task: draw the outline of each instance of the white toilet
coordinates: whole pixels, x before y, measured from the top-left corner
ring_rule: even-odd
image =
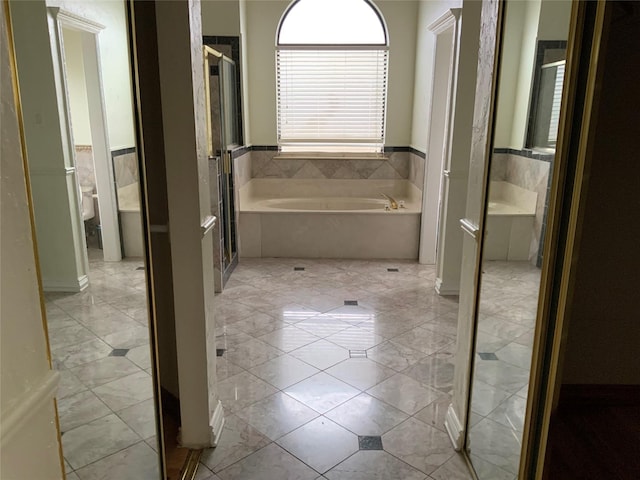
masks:
[[[82,201],[81,200],[83,220],[86,221],[94,218],[95,214],[94,204],[93,197],[94,185],[81,185]]]

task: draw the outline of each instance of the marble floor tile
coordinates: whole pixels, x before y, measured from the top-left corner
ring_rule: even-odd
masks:
[[[223,325],[223,326],[216,327],[216,347],[228,349],[235,348],[241,344],[246,342],[252,339],[252,336],[238,329],[234,325],[228,326]]]
[[[266,362],[285,353],[268,344],[256,339],[251,339],[237,345],[229,346],[225,355],[229,361],[243,368],[248,369]]]
[[[96,339],[96,335],[84,326],[76,322],[76,325],[73,325],[62,328],[55,332],[55,335],[50,335],[50,346],[52,350],[59,349],[63,347],[74,345]]]
[[[396,374],[366,391],[367,393],[389,404],[410,415],[413,415],[437,399],[442,393],[427,386],[422,385],[413,379],[402,374]]]
[[[416,363],[427,355],[422,352],[418,351],[406,346],[391,341],[387,341],[367,351],[367,357],[387,367],[399,372],[404,370],[410,366]]]
[[[349,358],[349,351],[344,348],[325,340],[319,340],[290,352],[291,355],[321,370],[326,369],[340,362]]]
[[[484,319],[480,319],[478,323],[478,330],[480,331],[496,337],[501,338],[510,342],[529,331],[531,327],[526,326],[511,322],[499,315],[495,315]]]
[[[517,480],[516,476],[512,473],[506,471],[475,455],[470,455],[471,462],[479,480]]]
[[[289,355],[282,355],[249,370],[252,374],[265,381],[277,388],[282,390],[311,376],[319,372],[318,369],[296,358]]]
[[[462,454],[456,453],[447,461],[441,466],[431,473],[430,476],[434,480],[471,480],[472,478],[469,468]]]
[[[477,360],[475,367],[475,378],[483,382],[496,387],[509,393],[514,393],[519,390],[529,382],[529,371],[509,364],[500,360],[489,361]]]
[[[380,436],[408,418],[407,414],[365,393],[362,393],[326,413],[325,416],[354,433],[363,436],[367,435],[372,436]]]
[[[238,462],[217,473],[221,480],[313,480],[318,476],[317,472],[274,443],[272,443]]]
[[[282,328],[288,325],[288,323],[262,312],[258,312],[238,322],[234,323],[234,327],[254,337],[258,337]]]
[[[143,439],[156,435],[155,408],[153,397],[140,403],[116,412],[117,415],[132,429]]]
[[[108,356],[112,349],[109,345],[98,339],[92,340],[69,346],[67,346],[52,350],[52,357],[56,359],[63,364],[65,368],[71,368],[85,364]]]
[[[514,342],[509,344],[497,351],[495,353],[498,358],[503,361],[510,364],[526,370],[530,370],[532,358],[532,347],[524,346]]]
[[[296,349],[321,339],[319,337],[297,327],[292,325],[287,326],[273,331],[264,335],[258,337],[258,339],[269,344],[274,347],[285,352],[289,352]]]
[[[506,340],[499,337],[494,336],[478,330],[476,338],[476,352],[490,353],[494,353],[498,350],[502,348],[506,345],[510,343],[510,340]]]
[[[382,440],[386,451],[428,475],[438,468],[451,458],[454,454],[449,437],[446,433],[429,426],[414,418],[410,418],[382,436]]]
[[[226,412],[233,413],[250,405],[266,397],[276,393],[277,389],[250,373],[245,371],[224,380],[218,383],[218,393]]]
[[[153,387],[151,377],[145,372],[142,371],[102,385],[93,389],[93,392],[110,408],[114,411],[117,411],[137,404],[153,397]]]
[[[70,372],[74,374],[83,384],[90,388],[93,388],[140,371],[139,367],[125,357],[119,357],[109,356],[81,366],[70,369]]]
[[[389,480],[394,479],[401,480],[425,480],[425,474],[386,452],[382,451],[359,451],[332,469],[325,473],[324,477],[330,480]]]
[[[60,375],[60,381],[58,385],[57,398],[60,399],[87,390],[87,388],[71,371],[66,369],[59,371]]]
[[[521,432],[523,431],[524,421],[526,410],[527,399],[514,395],[504,401],[493,410],[487,417],[499,423],[516,431]]]
[[[123,479],[127,478],[136,479],[157,479],[159,476],[159,459],[157,453],[150,448],[146,443],[141,441],[114,454],[97,461],[76,471],[77,475],[83,480],[107,480],[119,478]]]
[[[232,376],[236,375],[245,371],[243,368],[236,365],[228,361],[224,356],[216,358],[216,375],[217,381],[221,381]]]
[[[204,464],[200,463],[198,467],[198,469],[195,476],[193,480],[220,480],[219,477],[209,470]]]
[[[367,358],[349,358],[327,369],[325,372],[361,390],[369,389],[397,372]]]
[[[125,348],[129,349],[137,346],[144,345],[149,343],[149,332],[148,328],[137,325],[136,326],[118,331],[101,337],[104,342],[115,348]]]
[[[147,369],[151,367],[151,353],[149,345],[141,345],[131,349],[127,352],[126,357],[127,358],[134,363],[139,367],[143,369]]]
[[[494,386],[485,383],[475,378],[472,385],[471,402],[471,410],[484,417],[504,401],[510,397],[510,393],[502,390]]]
[[[337,333],[350,327],[349,324],[333,317],[322,315],[317,315],[317,316],[306,319],[295,324],[295,326],[319,337],[324,338],[336,333]]]
[[[205,449],[202,454],[201,461],[206,466],[215,473],[235,463],[269,444],[269,439],[262,435],[259,431],[236,416],[234,415],[227,415],[220,440],[218,444],[215,448]]]
[[[470,429],[468,443],[470,453],[496,466],[513,474],[517,474],[519,465],[521,446],[521,434],[490,419],[486,418]]]
[[[452,402],[451,396],[447,395],[442,395],[440,398],[434,401],[415,414],[414,417],[424,423],[440,430],[446,433],[445,422],[447,411]]]
[[[385,338],[374,333],[366,328],[361,328],[357,326],[353,326],[327,337],[326,340],[336,344],[348,350],[366,350],[385,341]]]
[[[111,410],[92,392],[87,390],[58,400],[58,411],[61,431],[65,432],[74,428],[110,414]]]
[[[325,413],[359,394],[358,390],[343,382],[323,372],[321,372],[283,390],[288,395],[320,413]]]
[[[62,439],[64,456],[74,470],[78,469],[107,456],[117,452],[140,441],[140,437],[119,418],[114,414],[110,414],[87,424],[78,427],[66,432]]]
[[[403,345],[412,349],[420,351],[428,355],[431,355],[444,347],[455,342],[455,338],[439,334],[429,330],[424,329],[420,327],[417,327],[393,339],[394,343]]]
[[[453,388],[453,381],[455,364],[452,356],[435,354],[424,358],[403,371],[404,374],[418,381],[424,385],[429,386],[448,394],[452,392]]]
[[[284,393],[278,392],[243,409],[237,411],[236,415],[254,427],[264,435],[272,440],[275,440],[317,417],[318,413]]]
[[[279,445],[318,472],[323,473],[329,470],[359,449],[357,436],[325,417],[318,417],[276,441]]]

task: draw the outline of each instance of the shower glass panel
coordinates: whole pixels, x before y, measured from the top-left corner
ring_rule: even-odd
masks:
[[[212,190],[212,214],[218,216],[217,233],[214,239],[214,255],[216,282],[216,291],[221,291],[237,262],[236,210],[235,205],[232,152],[239,145],[239,126],[237,92],[237,68],[235,62],[211,47],[205,46],[208,89],[209,138],[211,184]]]
[[[494,150],[489,160],[488,191],[486,203],[478,306],[466,443],[465,447],[479,480],[516,479],[519,467],[537,313],[549,187],[552,175],[564,70],[564,49],[559,60],[557,45],[566,43],[571,3],[542,0],[538,11],[534,12],[524,2],[506,1],[499,85],[492,145]],[[549,16],[566,19],[566,25],[558,21],[554,41],[537,40],[548,25]],[[529,95],[524,96],[512,86],[522,84],[522,79],[512,73],[535,79]],[[527,28],[524,33],[532,37],[520,44],[504,41],[511,35],[535,24],[536,28]],[[545,61],[544,44],[554,48],[554,62]],[[533,149],[524,147],[525,137],[538,139]],[[522,149],[513,148],[517,139]]]

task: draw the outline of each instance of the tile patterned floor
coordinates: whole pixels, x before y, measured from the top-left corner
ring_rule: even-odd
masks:
[[[516,478],[519,464],[533,341],[540,277],[540,270],[526,262],[484,261],[483,266],[483,276],[480,297],[480,311],[478,325],[478,342],[471,407],[472,415],[472,424],[469,435],[469,449],[476,472],[481,480],[505,479],[512,480]]]
[[[444,428],[444,417],[450,401],[457,318],[457,301],[434,294],[434,268],[409,262],[263,259],[242,261],[223,292],[216,297],[217,348],[223,349],[217,363],[219,389],[226,413],[225,431],[219,446],[204,453],[198,480],[303,479],[406,479],[467,480],[471,478],[464,460],[452,450]],[[77,295],[46,294],[53,359],[62,376],[58,398],[68,478],[157,478],[152,399],[143,273],[140,260],[106,264],[91,252],[91,288]],[[481,478],[514,479],[526,397],[538,277],[540,271],[523,264],[487,262],[479,330],[479,356],[472,414],[471,456]]]
[[[222,294],[216,296],[217,348],[226,349],[217,363],[220,396],[226,411],[225,431],[218,447],[204,452],[198,476],[199,480],[366,479],[467,480],[471,478],[463,459],[453,450],[444,428],[444,417],[450,401],[457,318],[457,300],[438,296],[434,290],[434,267],[399,261],[300,260],[290,259],[242,259]]]
[[[90,269],[90,286],[83,292],[76,294],[46,294],[47,319],[54,366],[62,375],[57,397],[67,478],[86,480],[114,478],[158,479],[157,455],[154,451],[155,426],[147,322],[145,279],[141,260],[127,260],[105,263],[99,250],[89,249]]]

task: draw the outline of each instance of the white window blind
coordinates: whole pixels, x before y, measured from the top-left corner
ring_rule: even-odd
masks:
[[[381,152],[384,144],[386,97],[387,88],[388,52],[385,47],[379,48],[373,47],[359,48],[340,46],[331,48],[320,47],[300,48],[278,48],[277,53],[277,89],[278,135],[279,145],[283,151],[340,151]]]

